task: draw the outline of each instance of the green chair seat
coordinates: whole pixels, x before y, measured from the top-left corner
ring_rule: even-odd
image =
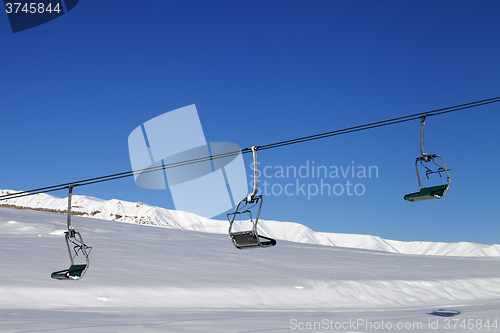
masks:
[[[435,186],[423,188],[418,192],[405,195],[404,198],[405,200],[413,202],[416,201],[421,201],[425,200],[436,199],[442,197],[448,186],[447,184],[443,185]]]
[[[51,277],[55,279],[63,280],[72,279],[77,279],[81,277],[87,266],[86,264],[78,264],[76,265],[71,265],[69,269],[55,272],[51,274]]]

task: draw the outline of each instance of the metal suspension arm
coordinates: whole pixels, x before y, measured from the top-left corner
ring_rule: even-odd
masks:
[[[426,116],[422,116],[421,119],[421,124],[420,143],[420,151],[423,158],[425,162],[428,162],[432,159],[431,154],[428,154],[424,152],[424,132],[425,120]]]
[[[69,189],[68,200],[68,210],[67,221],[68,231],[73,232],[74,232],[74,229],[71,224],[71,203],[73,186],[69,186],[68,189]]]
[[[252,146],[251,149],[253,153],[254,167],[254,188],[252,193],[248,194],[247,199],[247,203],[252,203],[258,191],[258,170],[257,153],[257,149],[259,149],[255,146]]]

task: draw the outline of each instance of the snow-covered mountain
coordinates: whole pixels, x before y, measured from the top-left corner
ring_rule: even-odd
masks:
[[[408,254],[477,257],[500,257],[500,245],[486,245],[466,242],[454,243],[432,242],[406,242],[383,239],[377,236],[365,235],[316,232],[300,223],[259,220],[259,231],[264,234],[276,239],[302,243],[373,250],[395,253]],[[173,210],[152,206],[139,202],[134,203],[113,199],[108,201],[88,196],[72,195],[72,211],[73,215],[105,220],[154,225],[158,226],[211,233],[228,233],[228,222],[206,218],[191,213]],[[6,207],[63,213],[67,213],[67,198],[61,198],[42,193],[34,195],[0,201],[0,206]],[[0,195],[12,194],[21,192],[10,190],[0,190]]]

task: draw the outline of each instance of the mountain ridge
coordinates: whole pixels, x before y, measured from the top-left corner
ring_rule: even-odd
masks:
[[[432,255],[470,257],[500,257],[500,244],[487,245],[467,242],[452,243],[412,241],[408,242],[384,239],[378,236],[366,235],[317,232],[312,230],[306,226],[295,222],[283,222],[263,220],[259,220],[259,232],[275,239],[295,242],[330,246],[365,249],[393,253],[424,255]],[[191,213],[167,209],[153,206],[140,202],[133,203],[116,199],[105,200],[88,196],[72,195],[72,215],[107,220],[139,224],[146,224],[179,229],[222,234],[228,232],[228,222],[206,218]],[[67,198],[61,198],[41,193],[34,195],[0,201],[0,207],[46,211],[67,214]],[[24,192],[11,190],[0,190],[0,195],[15,194]],[[249,222],[242,221],[240,225],[249,224]]]

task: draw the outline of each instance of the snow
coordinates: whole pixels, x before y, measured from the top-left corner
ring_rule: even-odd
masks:
[[[383,239],[377,236],[316,232],[300,223],[260,220],[259,229],[262,233],[276,239],[302,243],[342,247],[347,247],[406,254],[482,257],[500,257],[500,244],[486,245],[466,242],[454,243],[420,242],[405,242]],[[152,206],[139,202],[134,203],[113,199],[108,201],[87,196],[72,195],[72,212],[81,216],[107,220],[162,226],[173,228],[211,233],[227,234],[229,222],[210,219],[186,212],[171,210]],[[60,198],[43,193],[34,195],[0,201],[0,206],[25,208],[67,213],[67,198]],[[13,194],[22,192],[10,190],[0,190],[0,195]]]
[[[148,216],[169,217],[164,226],[146,225],[86,217],[73,216],[73,225],[92,249],[89,269],[84,277],[77,281],[58,281],[50,278],[51,272],[69,268],[69,259],[63,234],[66,227],[66,215],[57,213],[7,208],[0,208],[0,332],[291,332],[365,332],[410,331],[418,332],[465,331],[458,325],[475,323],[467,332],[497,331],[500,311],[500,257],[476,250],[485,248],[478,244],[462,243],[446,246],[440,243],[424,245],[384,240],[373,236],[308,233],[310,243],[327,238],[330,246],[307,244],[294,234],[307,227],[292,223],[265,222],[264,227],[269,233],[274,232],[282,237],[277,246],[268,249],[238,250],[232,244],[227,234],[216,233],[219,222],[183,213],[151,208],[151,206],[134,204],[137,208],[156,213]],[[88,209],[86,200],[110,214],[115,214],[120,206],[124,215],[137,216],[129,203],[82,197],[79,204],[82,210]],[[424,252],[428,255],[395,253],[401,248]],[[188,228],[209,230],[213,233],[195,231]],[[30,202],[44,204],[40,197]],[[58,203],[53,197],[48,199],[54,206]],[[377,250],[361,248],[375,245]],[[482,326],[488,321],[489,330]],[[429,255],[433,252],[446,255]]]

